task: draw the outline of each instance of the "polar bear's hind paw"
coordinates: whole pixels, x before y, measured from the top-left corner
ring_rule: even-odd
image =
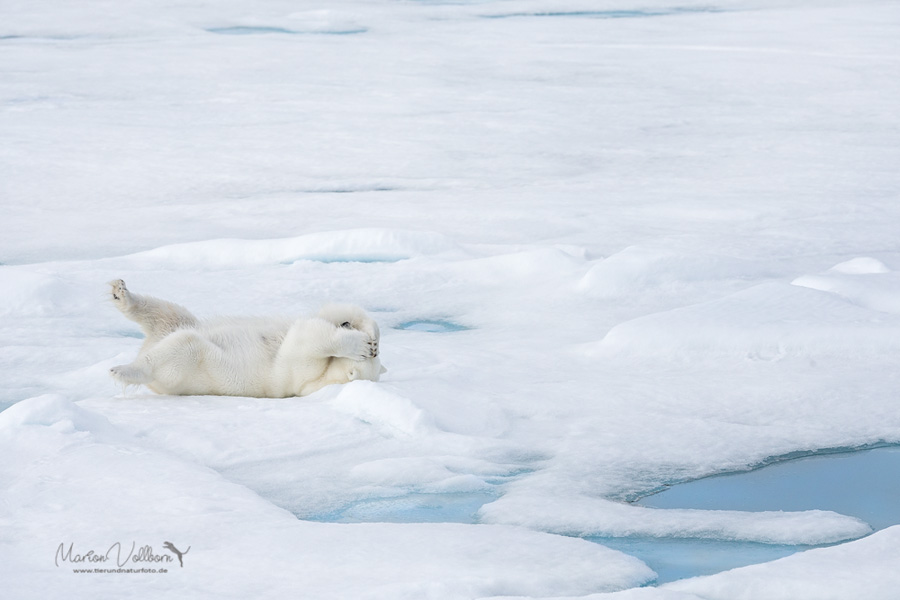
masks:
[[[110,368],[110,373],[113,378],[124,384],[145,384],[150,382],[152,378],[149,373],[138,367],[133,364],[128,365],[121,365]]]
[[[126,305],[130,304],[130,294],[126,287],[125,282],[121,279],[110,282],[112,299],[116,304]]]

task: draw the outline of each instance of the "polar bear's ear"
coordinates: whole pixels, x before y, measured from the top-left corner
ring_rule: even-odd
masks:
[[[383,374],[387,372],[388,370],[382,365],[380,369],[380,373],[378,374]]]

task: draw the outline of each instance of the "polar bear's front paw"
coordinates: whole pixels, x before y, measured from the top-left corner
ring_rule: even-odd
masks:
[[[123,308],[129,306],[131,303],[131,297],[130,293],[127,289],[125,283],[121,278],[110,282],[112,299],[114,303]]]
[[[377,340],[373,339],[363,332],[356,330],[345,330],[342,342],[343,357],[358,361],[365,360],[377,356],[378,348]]]
[[[364,345],[361,360],[364,360],[374,358],[378,356],[378,340],[370,335],[363,332],[364,340]]]

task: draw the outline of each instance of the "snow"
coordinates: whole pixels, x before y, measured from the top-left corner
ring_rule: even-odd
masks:
[[[439,234],[424,232],[379,230],[363,230],[342,231],[338,233],[320,233],[278,240],[216,240],[172,245],[134,254],[129,257],[138,264],[153,265],[166,265],[167,269],[177,264],[186,269],[222,269],[276,263],[288,264],[301,260],[325,262],[393,262],[421,255],[438,254],[454,250],[454,244]]]
[[[823,274],[801,276],[792,282],[794,285],[824,292],[829,292],[853,303],[874,311],[895,314],[900,314],[900,307],[895,293],[897,273],[893,273],[880,261],[866,257],[860,257],[836,265]]]
[[[228,598],[443,598],[587,596],[621,598],[893,597],[898,526],[876,531],[850,515],[822,510],[754,511],[650,508],[631,502],[666,485],[755,466],[792,453],[900,442],[896,392],[900,353],[899,204],[900,7],[890,2],[759,0],[665,3],[518,0],[475,2],[148,2],[6,1],[0,26],[0,409],[0,576],[9,597]],[[167,397],[116,386],[106,372],[136,355],[142,334],[107,301],[106,281],[122,277],[132,290],[176,301],[200,315],[307,315],[328,301],[360,303],[381,324],[384,379],[327,388],[302,399]],[[777,544],[833,544],[771,562],[647,589],[655,574],[637,559],[580,537],[629,536]],[[165,542],[192,549],[163,574],[77,574],[53,563],[59,544],[73,544],[76,553],[134,544],[165,556]]]
[[[775,599],[835,599],[858,596],[886,600],[893,596],[900,579],[896,572],[882,566],[884,557],[895,552],[900,534],[900,527],[892,527],[855,542],[827,549],[817,549],[761,565],[755,565],[719,575],[668,584],[669,589],[689,592],[703,598],[737,600],[763,597]],[[852,565],[852,572],[847,565]]]
[[[862,354],[892,352],[900,340],[900,320],[873,306],[871,310],[858,309],[859,302],[846,302],[848,296],[870,296],[865,287],[854,285],[843,295],[823,285],[814,288],[815,277],[803,276],[793,281],[795,288],[780,282],[762,283],[719,299],[631,320],[616,326],[590,352],[598,356],[615,356],[624,353],[647,355],[658,353],[686,358],[690,356],[718,354],[762,360],[778,360],[787,356],[851,358]],[[883,305],[898,300],[893,289],[885,295]],[[743,317],[737,323],[733,317],[737,312]]]
[[[533,528],[567,534],[609,537],[628,537],[637,536],[707,538],[722,540],[737,540],[775,544],[810,545],[830,543],[859,537],[871,532],[871,527],[859,520],[829,511],[811,510],[791,512],[773,511],[748,512],[724,510],[658,509],[629,506],[593,498],[578,497],[568,498],[565,514],[553,514],[549,512],[546,499],[530,498],[522,499],[513,497],[501,499],[482,508],[481,514],[483,522],[498,522],[528,526]]]
[[[76,595],[139,595],[282,598],[295,592],[300,581],[306,597],[325,598],[338,589],[349,598],[461,598],[529,592],[582,594],[597,589],[616,589],[648,580],[653,573],[638,560],[588,542],[515,528],[445,524],[380,525],[366,524],[352,526],[304,522],[207,468],[147,448],[139,440],[120,433],[101,416],[58,396],[42,396],[18,404],[0,415],[5,455],[3,466],[5,547],[20,539],[12,551],[5,551],[6,593],[15,599],[51,595],[63,589]],[[183,569],[193,567],[200,576],[155,573],[122,575],[78,574],[53,566],[68,561],[54,556],[59,544],[73,544],[73,555],[85,554],[93,548],[102,554],[117,541],[125,546],[149,544],[159,554],[164,539],[172,537],[179,548],[189,547]],[[114,553],[109,563],[83,564],[68,562],[73,568],[179,568],[174,565],[127,562]],[[28,477],[21,477],[21,464],[29,465]]]

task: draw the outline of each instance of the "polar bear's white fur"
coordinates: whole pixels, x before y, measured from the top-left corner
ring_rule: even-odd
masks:
[[[314,318],[223,318],[201,321],[182,306],[152,297],[131,293],[121,279],[110,283],[113,302],[126,317],[138,323],[147,338],[132,364],[113,367],[110,371],[113,377],[124,384],[142,384],[160,394],[183,395],[221,395],[263,397],[286,397],[308,395],[327,385],[345,383],[359,379],[377,381],[384,370],[378,357],[380,333],[377,324],[360,307],[349,305],[328,305]]]

